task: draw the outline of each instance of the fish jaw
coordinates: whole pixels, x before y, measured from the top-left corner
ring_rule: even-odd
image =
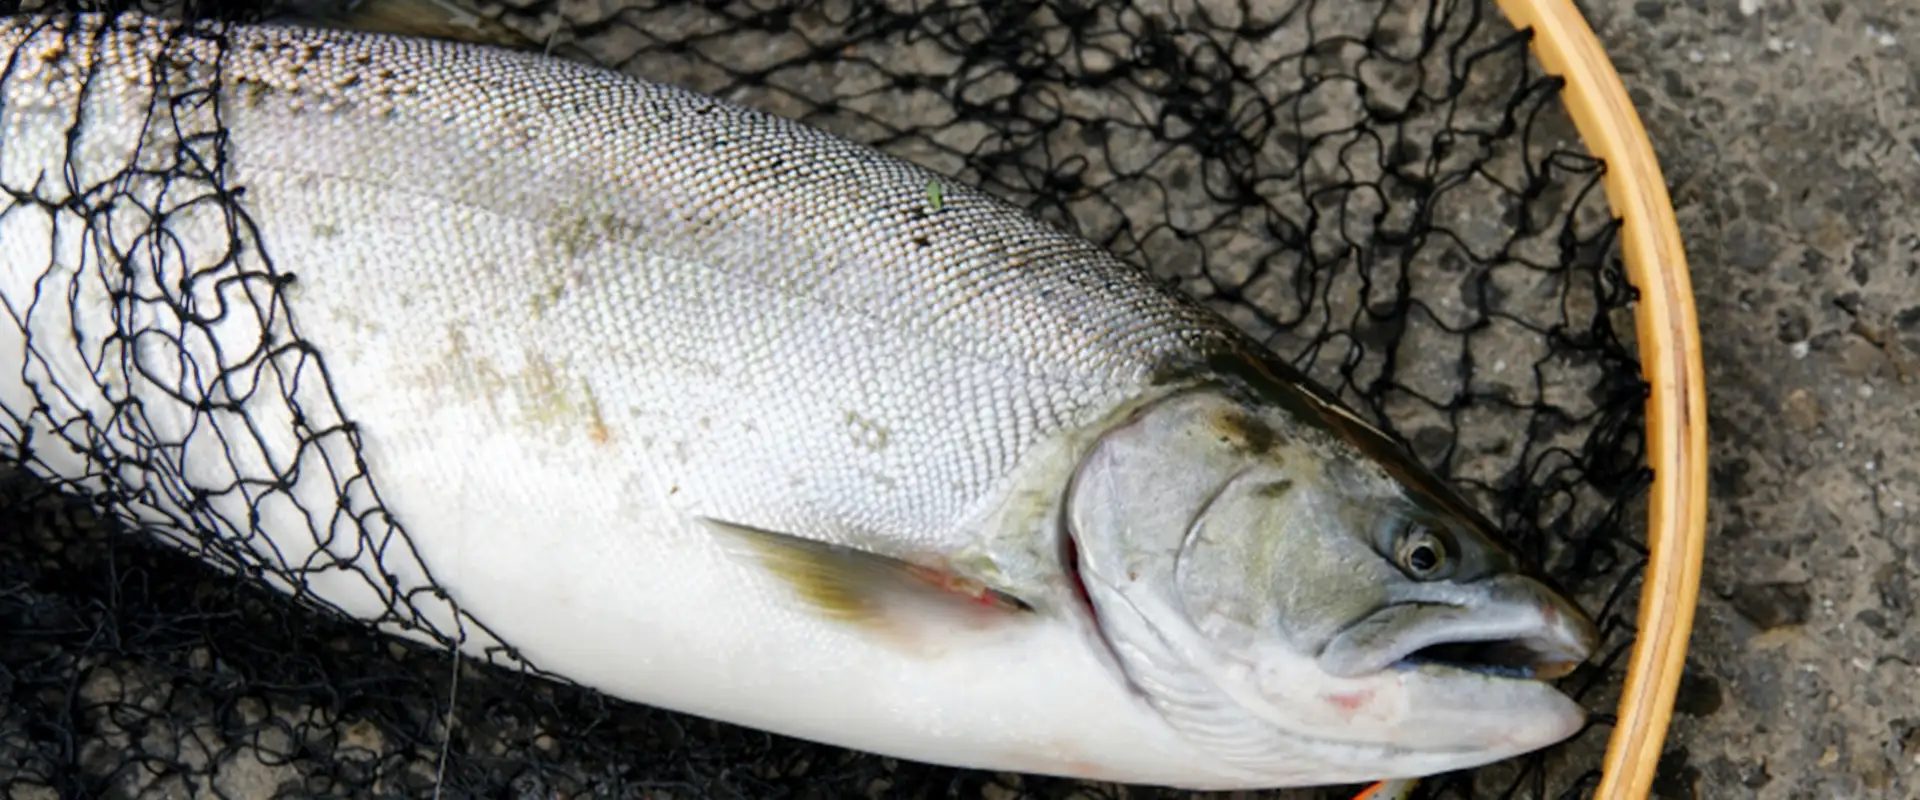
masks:
[[[1351,784],[1389,778],[1413,778],[1477,767],[1553,745],[1578,732],[1586,723],[1586,711],[1552,686],[1536,681],[1486,675],[1436,664],[1384,671],[1356,678],[1329,677],[1311,658],[1285,648],[1221,646],[1217,628],[1208,635],[1171,601],[1143,584],[1112,591],[1091,577],[1088,584],[1106,635],[1113,643],[1130,681],[1175,729],[1206,752],[1227,762],[1241,777],[1233,785],[1189,788],[1248,788]]]

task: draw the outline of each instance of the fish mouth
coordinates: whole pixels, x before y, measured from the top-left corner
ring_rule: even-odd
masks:
[[[1597,628],[1583,611],[1542,584],[1522,576],[1508,575],[1471,584],[1422,587],[1431,597],[1385,606],[1336,634],[1319,656],[1320,667],[1334,676],[1352,678],[1394,669],[1439,668],[1497,679],[1551,681],[1571,673],[1593,653],[1599,640]]]
[[[1525,680],[1552,681],[1571,673],[1585,659],[1584,655],[1571,654],[1535,640],[1521,639],[1508,639],[1485,642],[1464,642],[1440,644],[1423,648],[1394,663],[1395,667],[1414,668],[1431,665],[1493,677]]]

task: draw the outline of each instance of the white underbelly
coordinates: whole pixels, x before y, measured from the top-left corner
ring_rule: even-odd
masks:
[[[973,630],[956,624],[928,628],[905,640],[821,618],[795,601],[789,587],[732,554],[698,525],[648,502],[644,482],[583,460],[568,468],[505,436],[465,436],[430,421],[368,446],[368,459],[385,487],[388,506],[404,521],[423,558],[466,610],[539,666],[612,695],[806,738],[927,761],[977,767],[1145,780],[1183,775],[1199,757],[1169,733],[1098,656],[1083,627],[1043,617]],[[540,470],[510,466],[545,463]]]

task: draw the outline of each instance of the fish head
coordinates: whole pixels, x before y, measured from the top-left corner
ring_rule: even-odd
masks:
[[[1184,737],[1257,784],[1341,783],[1426,775],[1484,764],[1562,741],[1585,725],[1585,710],[1548,683],[1587,659],[1598,641],[1595,625],[1578,606],[1523,569],[1485,520],[1411,460],[1391,461],[1318,417],[1304,423],[1299,409],[1264,401],[1260,394],[1200,388],[1155,402],[1103,434],[1078,465],[1064,509],[1067,554],[1105,646],[1135,691]]]

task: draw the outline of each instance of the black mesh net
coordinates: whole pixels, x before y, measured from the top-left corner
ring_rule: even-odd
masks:
[[[1222,311],[1409,442],[1419,456],[1461,485],[1601,621],[1608,637],[1597,662],[1565,680],[1597,716],[1587,732],[1546,752],[1427,782],[1426,797],[1574,797],[1595,784],[1631,630],[1642,550],[1642,386],[1631,342],[1630,301],[1599,176],[1526,44],[1490,3],[1471,0],[1100,0],[824,2],[516,1],[477,9],[541,47],[792,116],[989,189],[1152,269]],[[206,513],[155,515],[152,500],[180,490],[179,449],[164,441],[133,455],[94,448],[102,427],[136,421],[77,415],[52,421],[91,461],[94,479],[49,486],[16,469],[52,443],[19,441],[22,420],[64,407],[49,402],[0,415],[12,460],[0,520],[0,794],[18,799],[111,797],[1153,797],[1179,794],[900,763],[618,702],[515,669],[483,665],[387,637],[264,587],[264,578],[302,579],[219,543],[249,533]],[[101,181],[77,203],[50,204],[42,187],[6,185],[0,213],[44,213],[80,230],[107,223],[87,211],[138,200],[133,181]],[[189,187],[200,203],[244,211],[247,200],[218,185],[216,165],[181,156],[137,185]],[[314,370],[326,354],[294,349],[231,355],[223,370]],[[308,440],[352,439],[320,395],[300,399]],[[233,577],[151,541],[155,531],[242,565]],[[197,17],[262,18],[277,9],[234,3],[195,7]],[[405,624],[431,597],[396,598],[394,620]],[[172,125],[213,119],[157,103]],[[332,463],[345,498],[355,477],[350,461]],[[104,263],[130,256],[108,243],[88,251]],[[278,286],[267,280],[257,310],[269,316]]]

